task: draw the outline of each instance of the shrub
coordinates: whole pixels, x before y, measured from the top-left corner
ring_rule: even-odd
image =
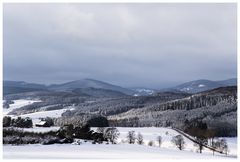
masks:
[[[145,142],[143,142],[143,137],[141,133],[138,133],[137,138],[136,139],[138,144],[141,145]]]
[[[149,141],[148,144],[148,146],[154,146],[154,142],[153,141]]]
[[[129,144],[134,144],[136,139],[135,131],[129,131],[127,137]]]

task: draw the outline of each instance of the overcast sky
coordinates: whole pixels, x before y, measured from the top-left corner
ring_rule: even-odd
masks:
[[[40,83],[59,83],[86,78],[92,78],[127,87],[146,86],[144,87],[160,88],[167,87],[187,81],[202,79],[220,80],[229,78],[236,77],[237,73],[237,12],[235,4],[4,4],[3,40],[4,50],[3,54],[4,60],[4,80],[17,80]]]

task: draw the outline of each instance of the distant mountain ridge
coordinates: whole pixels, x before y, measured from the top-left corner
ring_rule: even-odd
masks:
[[[41,84],[29,83],[22,81],[3,81],[3,95],[13,94],[16,93],[20,93],[36,91],[40,91],[47,90],[47,87],[45,85]]]
[[[84,94],[88,94],[95,95],[99,96],[101,94],[104,96],[108,96],[112,94],[114,96],[130,95],[139,96],[144,96],[153,95],[159,92],[177,92],[196,93],[221,87],[232,86],[237,86],[237,78],[232,78],[227,80],[213,81],[204,79],[187,82],[170,88],[160,89],[162,90],[156,90],[142,87],[132,88],[126,88],[101,81],[93,79],[85,79],[77,80],[60,84],[54,84],[47,86],[43,84],[29,83],[22,81],[3,81],[3,94],[6,95],[10,94],[19,93],[38,91],[66,91],[70,92],[78,88],[78,93],[83,92],[84,90]]]
[[[237,78],[231,78],[231,79],[216,81],[209,80],[203,79],[187,82],[176,86],[171,88],[162,89],[161,91],[178,91],[190,93],[196,93],[205,91],[221,87],[232,86],[236,86],[237,84]]]
[[[76,89],[83,88],[89,88],[102,89],[116,91],[129,95],[135,94],[134,93],[134,91],[118,86],[104,82],[92,79],[81,79],[83,80],[78,80],[69,82],[62,84],[55,85],[51,85],[47,88],[51,89],[49,90],[64,91]]]

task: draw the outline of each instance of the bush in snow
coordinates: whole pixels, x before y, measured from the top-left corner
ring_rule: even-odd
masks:
[[[154,146],[154,142],[153,141],[149,141],[148,144],[148,146]]]
[[[127,137],[129,144],[134,144],[136,139],[135,131],[129,131]]]
[[[185,146],[185,142],[183,136],[181,135],[176,135],[178,136],[174,136],[171,141],[179,150],[183,150]]]
[[[105,138],[113,144],[116,144],[116,140],[117,140],[120,134],[117,128],[113,127],[109,127],[111,128],[106,128],[105,132],[104,133],[104,138]]]
[[[141,133],[138,133],[137,138],[136,139],[138,144],[141,145],[145,142],[143,142],[143,137]]]

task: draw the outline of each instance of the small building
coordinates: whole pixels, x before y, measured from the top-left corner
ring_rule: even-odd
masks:
[[[50,126],[47,121],[40,121],[40,122],[35,124],[36,127],[50,127]]]

